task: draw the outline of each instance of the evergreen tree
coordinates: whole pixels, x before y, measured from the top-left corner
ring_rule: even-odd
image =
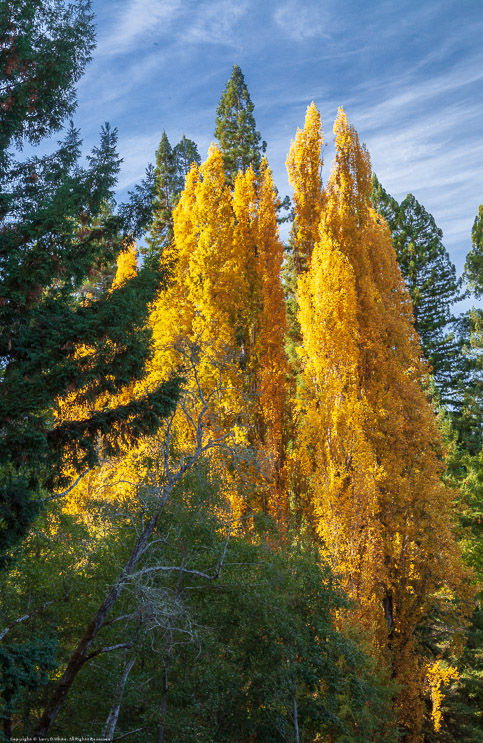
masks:
[[[483,294],[483,205],[480,205],[478,214],[475,218],[472,230],[472,247],[467,256],[465,267],[465,276],[474,295],[479,299]]]
[[[215,136],[218,140],[223,154],[224,169],[228,182],[233,185],[236,174],[240,169],[244,174],[251,165],[257,175],[258,174],[261,162],[262,154],[266,149],[266,143],[261,141],[261,135],[256,129],[256,123],[253,115],[254,105],[251,100],[242,72],[238,65],[234,65],[231,76],[221,97],[217,110]]]
[[[175,163],[175,183],[176,191],[179,196],[184,188],[186,177],[193,163],[200,165],[201,161],[197,145],[193,140],[189,139],[183,134],[179,143],[174,147],[173,152]]]
[[[147,261],[141,271],[117,291],[91,299],[83,298],[81,290],[91,270],[103,262],[112,263],[123,248],[127,229],[121,217],[103,213],[103,205],[110,202],[119,166],[115,133],[107,124],[85,167],[79,165],[81,139],[71,124],[58,150],[49,156],[17,160],[14,149],[58,130],[75,105],[74,85],[90,55],[94,35],[89,3],[82,0],[66,7],[60,0],[7,3],[1,7],[3,35],[2,52],[0,171],[0,369],[2,388],[0,403],[0,551],[3,558],[25,531],[39,506],[39,491],[69,485],[67,471],[81,474],[97,462],[100,449],[107,453],[117,451],[121,439],[129,439],[156,427],[161,416],[173,407],[178,383],[170,381],[127,405],[96,410],[86,420],[54,423],[52,412],[58,398],[75,389],[83,391],[85,401],[94,400],[100,393],[117,391],[141,374],[150,349],[150,333],[144,328],[148,305],[164,278],[155,261]]]
[[[372,201],[376,209],[386,220],[390,229],[400,268],[413,303],[414,324],[419,335],[424,354],[431,367],[443,403],[458,407],[459,387],[465,381],[461,354],[463,343],[456,320],[452,313],[452,305],[461,298],[455,268],[442,242],[443,235],[432,217],[411,193],[400,204],[386,192],[374,175],[373,182]]]
[[[184,187],[186,177],[193,163],[200,164],[200,158],[196,144],[184,136],[173,149],[165,132],[164,131],[156,155],[156,165],[154,171],[154,198],[152,206],[153,214],[153,220],[147,242],[149,246],[149,253],[153,252],[160,254],[173,238],[173,210]]]

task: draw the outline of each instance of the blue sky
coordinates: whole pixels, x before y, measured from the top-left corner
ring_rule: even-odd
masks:
[[[443,230],[445,244],[460,274],[470,245],[471,226],[483,196],[483,0],[471,0],[225,0],[93,0],[99,42],[92,61],[79,85],[79,105],[75,118],[88,147],[96,141],[100,125],[107,120],[119,130],[119,151],[124,160],[120,181],[121,193],[136,183],[153,157],[164,129],[173,145],[184,134],[197,142],[203,160],[214,135],[216,107],[235,62],[241,67],[255,108],[257,126],[268,145],[267,153],[280,194],[290,193],[285,168],[286,154],[298,126],[302,126],[307,105],[314,99],[322,115],[327,143],[323,180],[327,180],[333,148],[332,125],[340,104],[369,150],[374,170],[387,191],[400,200],[410,191],[427,207]]]

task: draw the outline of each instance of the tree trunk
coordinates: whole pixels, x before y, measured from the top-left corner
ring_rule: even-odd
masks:
[[[135,658],[130,659],[132,660],[126,661],[121,675],[116,688],[115,698],[106,722],[103,734],[104,738],[109,741],[113,740],[121,706],[122,699],[128,676],[135,662]]]
[[[295,735],[295,743],[299,743],[300,739],[299,735],[298,712],[296,694],[296,690],[294,687],[293,700],[293,715]]]
[[[95,616],[86,629],[77,647],[71,657],[63,674],[54,691],[52,696],[45,709],[39,724],[34,734],[39,740],[44,739],[63,705],[73,683],[80,670],[89,657],[89,651],[107,617],[120,595],[140,559],[155,528],[163,509],[163,500],[144,530],[140,535],[120,576],[97,611]]]
[[[157,743],[165,743],[166,721],[167,698],[168,686],[168,660],[165,660],[163,664],[164,667],[163,672],[163,684],[161,701],[160,708],[160,726],[158,730]]]

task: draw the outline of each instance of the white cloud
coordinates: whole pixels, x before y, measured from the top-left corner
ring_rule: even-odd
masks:
[[[156,34],[162,34],[166,33],[171,23],[178,15],[182,8],[182,0],[128,0],[120,5],[121,12],[118,22],[108,33],[104,38],[100,38],[96,54],[105,55],[111,55],[126,52],[135,46],[142,49],[142,37],[149,35],[150,39]]]
[[[187,28],[183,35],[183,41],[194,43],[206,43],[228,45],[238,45],[239,41],[236,31],[236,24],[246,15],[250,3],[249,0],[239,0],[235,3],[231,0],[220,0],[216,2],[210,2],[198,5],[198,11],[191,26]]]
[[[369,107],[358,116],[358,125],[367,128],[375,128],[382,127],[391,122],[401,121],[401,116],[405,119],[416,112],[419,120],[431,107],[447,108],[448,95],[461,90],[483,79],[483,69],[480,64],[475,63],[472,70],[467,66],[456,67],[450,72],[427,78],[419,82],[415,79],[399,80],[396,84],[401,91],[395,95],[391,95],[381,102]],[[435,99],[441,97],[442,101],[438,104]],[[445,125],[446,117],[440,122]],[[366,96],[368,91],[363,91]],[[375,91],[369,91],[374,95]],[[474,111],[474,105],[470,110]]]
[[[290,0],[276,9],[274,16],[275,23],[283,32],[291,38],[298,41],[302,41],[307,38],[319,37],[329,39],[330,19],[327,8],[321,8],[319,3],[309,6],[305,3],[305,7],[295,0]]]

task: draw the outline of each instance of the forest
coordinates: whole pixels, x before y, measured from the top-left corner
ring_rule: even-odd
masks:
[[[98,145],[85,157],[79,132],[72,123],[77,85],[94,50],[95,25],[88,0],[18,0],[0,5],[0,642],[0,741],[83,740],[170,743],[471,743],[483,742],[483,614],[480,588],[483,574],[482,311],[477,306],[455,317],[453,306],[464,297],[476,306],[483,292],[483,205],[475,216],[463,278],[458,278],[434,218],[411,193],[399,204],[372,172],[369,154],[341,107],[334,124],[335,160],[323,164],[324,125],[315,103],[300,111],[300,127],[287,144],[287,169],[293,196],[278,196],[242,70],[235,64],[213,117],[214,143],[202,163],[196,142],[184,136],[171,144],[165,132],[144,179],[121,205],[114,200],[120,166],[116,129],[103,126]],[[291,226],[287,245],[279,237],[283,221]],[[48,155],[22,148],[47,142]]]

